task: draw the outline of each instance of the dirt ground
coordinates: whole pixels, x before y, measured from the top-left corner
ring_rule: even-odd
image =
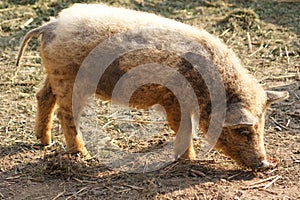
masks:
[[[97,1],[63,0],[1,0],[0,5],[0,109],[0,199],[237,199],[300,199],[300,72],[300,4],[298,0],[266,1],[252,0],[200,1],[192,0],[174,1],[168,0],[158,1],[129,0],[101,1],[107,4],[156,13],[206,30],[218,36],[237,53],[247,68],[260,82],[264,88],[289,91],[290,98],[280,103],[272,105],[268,112],[265,130],[265,141],[268,155],[279,158],[280,162],[276,168],[261,172],[254,172],[237,164],[232,160],[215,151],[193,162],[175,162],[159,170],[149,173],[128,173],[110,169],[95,158],[87,160],[76,155],[67,155],[60,127],[56,119],[52,130],[55,143],[51,146],[46,148],[39,147],[33,131],[36,105],[35,94],[43,81],[44,73],[38,51],[38,44],[37,40],[31,41],[19,68],[15,67],[16,56],[21,39],[27,31],[43,23],[63,9],[75,2],[95,2]],[[108,119],[104,116],[98,120],[101,125],[106,124]],[[100,110],[105,113],[109,105],[105,104]],[[116,127],[112,127],[107,130],[114,134]]]

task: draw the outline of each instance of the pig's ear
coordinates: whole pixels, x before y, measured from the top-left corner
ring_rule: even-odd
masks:
[[[267,90],[266,92],[267,96],[267,104],[269,104],[283,100],[288,98],[289,97],[289,93],[286,91],[271,91]]]
[[[241,105],[243,104],[238,103],[234,103],[227,108],[225,121],[223,125],[223,127],[229,127],[248,126],[253,126],[257,121],[256,119],[250,111],[246,108]]]

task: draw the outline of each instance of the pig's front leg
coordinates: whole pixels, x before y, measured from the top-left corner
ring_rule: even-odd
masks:
[[[193,136],[196,131],[198,126],[197,125],[198,123],[193,113],[192,115],[185,117],[182,118],[179,129],[178,129],[174,143],[174,149],[175,157],[176,161],[178,159],[193,160],[196,158],[195,151],[193,145]]]
[[[195,157],[195,153],[193,145],[193,134],[197,129],[197,122],[194,117],[194,115],[187,114],[181,118],[180,116],[179,106],[174,108],[174,106],[169,108],[167,107],[166,106],[167,118],[168,123],[173,131],[176,132],[176,137],[174,143],[174,148],[175,160],[182,159],[190,160],[194,160],[196,156]]]

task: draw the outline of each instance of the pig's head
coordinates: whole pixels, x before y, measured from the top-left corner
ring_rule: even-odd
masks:
[[[226,118],[223,127],[224,127],[222,132],[215,147],[220,150],[225,154],[231,157],[238,162],[254,169],[263,168],[268,168],[270,165],[267,159],[266,153],[264,145],[264,135],[265,115],[267,108],[271,103],[282,100],[288,97],[288,92],[282,92],[266,91],[264,97],[260,97],[262,105],[256,106],[255,112],[251,108],[247,108],[243,103],[235,103],[228,106],[226,113]]]

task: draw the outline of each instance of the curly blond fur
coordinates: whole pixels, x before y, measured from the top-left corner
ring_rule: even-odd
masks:
[[[258,83],[242,66],[236,55],[220,40],[203,30],[152,14],[125,9],[99,5],[76,4],[70,8],[63,10],[57,18],[44,25],[29,32],[25,37],[22,43],[17,63],[18,64],[27,43],[31,37],[41,35],[41,57],[47,73],[47,77],[44,86],[37,94],[38,106],[35,131],[42,144],[47,146],[51,141],[51,120],[55,105],[58,106],[58,117],[60,121],[68,149],[73,152],[87,153],[80,135],[76,129],[75,123],[79,116],[73,116],[72,107],[72,95],[75,79],[80,66],[89,53],[99,44],[116,34],[132,30],[147,28],[166,29],[181,34],[189,40],[195,41],[203,47],[207,53],[206,57],[211,60],[218,71],[223,81],[226,93],[227,113],[222,133],[215,147],[239,162],[251,167],[260,167],[266,160],[266,154],[263,141],[264,125],[264,117],[268,103],[286,96],[286,94],[277,93],[268,99],[268,93]],[[122,75],[137,66],[143,64],[156,62],[176,69],[188,79],[196,94],[199,102],[201,120],[199,126],[204,133],[208,130],[211,109],[209,92],[202,78],[191,68],[189,63],[175,54],[158,49],[144,49],[139,51],[133,51],[119,57],[108,69],[101,79],[97,89],[97,94],[104,99],[110,99],[115,85]],[[155,104],[161,104],[166,110],[168,123],[174,131],[178,131],[181,116],[179,102],[172,92],[166,88],[155,84],[148,84],[135,91],[130,101],[131,107],[146,108]],[[189,147],[181,157],[191,159],[195,157],[192,140]],[[155,35],[167,43],[170,39],[165,34]],[[83,101],[79,109],[86,105]],[[183,51],[186,45],[182,45]],[[186,132],[192,132],[188,128]]]

